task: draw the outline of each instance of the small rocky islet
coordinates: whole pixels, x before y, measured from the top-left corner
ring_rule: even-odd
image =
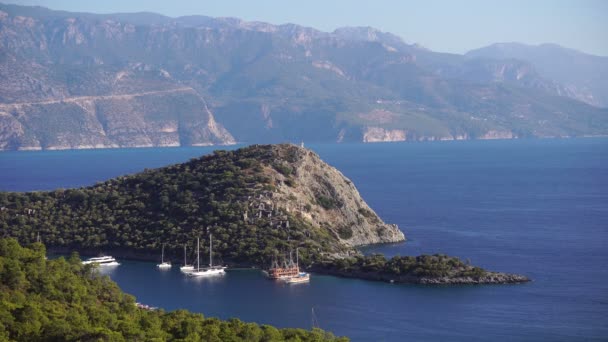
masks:
[[[0,192],[0,231],[2,235],[14,237],[23,243],[34,242],[39,234],[50,250],[76,250],[88,255],[106,251],[118,256],[129,255],[143,259],[156,257],[165,243],[165,256],[181,258],[185,244],[192,249],[196,237],[204,238],[213,233],[214,247],[212,251],[228,265],[250,266],[266,268],[273,259],[298,249],[300,253],[300,264],[312,272],[348,277],[403,283],[430,284],[496,284],[529,282],[525,276],[491,272],[469,265],[456,258],[443,255],[386,258],[380,255],[363,255],[356,248],[365,245],[406,241],[403,232],[395,225],[385,223],[363,200],[352,182],[339,171],[321,160],[313,151],[291,144],[254,145],[232,151],[220,151],[183,163],[116,178],[92,186],[74,189],[22,193]],[[201,253],[209,252],[202,247]]]

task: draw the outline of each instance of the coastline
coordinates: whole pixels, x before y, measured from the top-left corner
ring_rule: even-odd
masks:
[[[473,286],[467,285],[437,286],[405,285],[344,279],[312,273],[311,284],[295,290],[266,284],[267,296],[256,295],[256,305],[262,306],[275,299],[271,296],[275,287],[286,293],[298,291],[325,298],[327,291],[336,291],[336,306],[351,308],[353,298],[357,298],[357,306],[351,311],[342,310],[339,317],[332,316],[337,325],[365,326],[372,325],[387,329],[395,329],[394,321],[410,322],[413,330],[394,333],[397,339],[423,339],[434,322],[443,322],[437,334],[467,331],[473,334],[482,334],[498,326],[502,335],[515,339],[555,337],[585,339],[600,338],[604,333],[600,311],[606,308],[595,300],[602,297],[602,262],[589,262],[602,255],[602,212],[587,209],[598,207],[598,196],[581,198],[581,207],[574,206],[576,190],[582,186],[600,196],[605,183],[602,178],[589,178],[589,165],[604,166],[606,140],[598,139],[534,139],[527,142],[477,142],[474,146],[497,145],[510,147],[498,156],[480,155],[461,165],[467,177],[459,182],[446,182],[446,192],[426,192],[437,177],[446,178],[452,173],[449,162],[468,155],[467,142],[452,144],[454,158],[432,166],[438,173],[430,173],[431,165],[426,164],[407,169],[398,164],[388,170],[381,164],[372,168],[365,163],[365,159],[384,151],[428,153],[434,158],[443,155],[445,151],[426,147],[443,143],[417,144],[385,144],[364,150],[359,160],[352,161],[351,154],[358,146],[320,146],[318,150],[327,155],[327,159],[345,165],[344,172],[356,180],[375,170],[382,171],[373,183],[362,183],[362,192],[376,207],[393,216],[410,237],[409,243],[384,246],[366,252],[384,252],[387,256],[422,251],[444,251],[467,258],[491,270],[523,274],[532,278],[532,282],[517,286]],[[482,220],[471,222],[463,213],[468,203],[464,201],[453,201],[459,187],[476,181],[486,173],[493,191],[471,196],[473,206],[492,200],[501,205],[508,216],[521,207],[530,208],[506,222],[503,216],[497,218],[483,230],[478,223]],[[252,289],[244,276],[242,281],[234,282],[235,288],[221,297],[211,297],[217,303],[217,315],[247,316],[248,308],[224,309],[222,301],[234,298],[241,288]],[[432,225],[426,219],[425,212],[417,209],[441,200],[450,207],[433,207],[434,216],[439,217],[453,212],[448,229],[443,225]],[[285,310],[260,310],[258,316],[268,322],[280,322],[284,320],[293,325],[307,319],[286,319]],[[419,186],[386,186],[387,191],[375,191],[396,176],[409,178],[420,174]],[[552,174],[561,187],[551,187],[543,170],[547,164],[558,167],[578,165],[570,171]],[[416,199],[410,202],[416,207],[399,211],[400,204],[392,205],[392,198],[404,198],[403,193]],[[530,187],[523,184],[513,193],[505,180],[521,179],[530,172]],[[561,243],[573,244],[574,249],[564,254],[543,258]],[[158,272],[151,263],[141,263],[140,268],[151,270],[143,273],[160,278],[168,274]],[[507,162],[495,162],[507,156],[514,160],[514,169],[504,175],[499,173]],[[560,200],[539,201],[537,196],[540,192],[565,195]],[[363,315],[365,308],[381,302],[388,304],[373,314]],[[588,214],[589,225],[575,226],[577,213]],[[132,287],[145,289],[157,283],[134,281]],[[127,268],[136,262],[125,262],[116,273],[131,275]],[[63,178],[65,173],[54,172],[52,165],[48,165],[47,178],[57,174]],[[489,172],[475,167],[480,161],[489,162]],[[285,297],[306,305],[308,297]],[[534,324],[520,325],[524,316],[533,317]],[[44,168],[45,159],[37,157],[35,167]],[[545,221],[545,214],[557,215],[560,220]],[[555,234],[568,233],[569,243]],[[262,278],[253,270],[249,270],[250,278]],[[560,330],[538,328],[545,325],[549,327],[561,326]],[[184,306],[190,303],[187,299],[174,302]],[[420,303],[426,304],[425,308],[410,309]],[[322,308],[315,309],[320,317],[325,314]],[[463,321],[460,311],[470,311]],[[568,287],[581,289],[575,295]],[[14,174],[25,175],[23,167]],[[157,149],[166,154],[174,149]],[[514,207],[509,207],[510,200],[517,200]],[[489,242],[483,239],[486,234],[493,238]],[[495,309],[495,315],[487,315],[487,311]],[[514,193],[515,197],[497,196]],[[539,163],[523,164],[533,159]],[[353,296],[345,295],[352,288]],[[142,300],[148,305],[154,301]],[[128,293],[140,294],[132,289]],[[201,304],[208,300],[203,296]]]
[[[437,285],[481,285],[504,284],[520,284],[532,281],[530,278],[522,275],[497,272],[488,272],[484,275],[479,277],[418,277],[410,275],[398,275],[376,272],[347,272],[336,270],[332,270],[325,268],[312,266],[310,269],[311,272],[319,274],[348,278],[359,279],[371,281],[377,281],[400,284]]]
[[[448,276],[440,277],[419,277],[411,275],[399,275],[380,272],[373,272],[355,271],[349,272],[323,267],[322,264],[315,264],[301,268],[314,274],[334,276],[338,277],[399,284],[436,285],[478,285],[509,284],[521,284],[533,281],[524,275],[487,271],[483,276],[477,277],[468,276],[466,277],[458,276],[452,277]],[[158,262],[158,255],[154,254],[119,250],[106,250],[105,255],[110,255],[118,259],[143,262]],[[94,253],[66,248],[54,248],[50,247],[46,250],[51,254],[63,256],[68,256],[73,251],[78,252],[81,257],[91,257],[100,255],[102,253]],[[236,263],[227,261],[230,270],[258,270],[263,271],[264,267],[250,263]],[[176,255],[175,260],[181,260]]]
[[[122,146],[106,145],[92,146],[88,145],[78,146],[56,146],[43,148],[38,146],[26,146],[15,148],[0,148],[0,153],[5,152],[21,152],[78,151],[112,150],[129,149],[153,149],[157,148],[166,149],[170,149],[196,147],[216,147],[220,149],[224,147],[229,149],[244,146],[260,144],[267,144],[269,143],[236,141],[236,142],[213,144],[173,145],[154,145]],[[532,140],[558,140],[581,139],[595,139],[608,138],[608,135],[602,134],[596,135],[558,136],[550,136],[514,137],[508,138],[504,137],[496,138],[478,138],[456,139],[445,139],[441,138],[429,139],[413,139],[399,140],[377,141],[363,141],[333,142],[329,141],[322,143],[331,145],[352,144],[361,144],[406,143],[443,143],[469,141],[487,141]]]

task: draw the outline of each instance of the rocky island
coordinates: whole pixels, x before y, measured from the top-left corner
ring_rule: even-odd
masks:
[[[363,257],[356,247],[364,245],[405,241],[405,236],[396,225],[384,223],[361,197],[352,182],[336,169],[323,162],[315,152],[290,144],[275,145],[255,145],[233,151],[216,151],[212,154],[183,163],[117,178],[85,188],[25,193],[0,193],[0,234],[16,238],[22,242],[33,242],[38,234],[51,250],[64,251],[77,250],[84,254],[110,252],[115,256],[139,259],[155,259],[160,253],[161,246],[165,243],[165,256],[181,256],[185,244],[191,250],[197,237],[205,238],[213,233],[215,257],[231,265],[266,268],[272,259],[299,248],[301,264],[314,271],[344,276],[414,283],[492,283],[521,282],[526,277],[512,278],[471,267],[454,258],[418,257],[413,261],[409,257],[382,262],[376,257]],[[373,260],[374,267],[370,267],[369,260]]]

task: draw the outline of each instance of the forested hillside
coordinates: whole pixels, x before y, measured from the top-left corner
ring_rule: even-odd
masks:
[[[51,248],[74,249],[90,253],[111,252],[118,256],[147,258],[159,256],[162,244],[166,244],[165,255],[182,257],[184,244],[192,251],[197,238],[202,238],[204,247],[212,233],[216,258],[226,262],[264,267],[270,263],[271,258],[299,247],[303,261],[315,260],[328,253],[347,253],[352,246],[374,243],[403,241],[405,236],[396,226],[385,224],[361,198],[353,184],[334,168],[326,164],[314,152],[292,145],[257,145],[233,151],[219,151],[184,163],[117,178],[87,188],[24,193],[0,193],[0,234],[33,243],[38,235]]]
[[[271,326],[242,322],[237,319],[225,321],[182,310],[167,312],[160,310],[147,310],[136,307],[135,298],[122,292],[119,287],[106,276],[99,275],[91,265],[83,266],[77,254],[65,259],[45,260],[45,246],[37,242],[28,247],[23,247],[14,239],[0,239],[0,340],[32,342],[39,341],[229,341],[347,341],[347,338],[337,338],[318,329],[311,331],[299,329],[278,329]]]

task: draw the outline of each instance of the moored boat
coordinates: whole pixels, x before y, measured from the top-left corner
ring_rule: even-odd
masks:
[[[185,273],[189,273],[195,270],[194,266],[190,265],[180,266],[180,271]]]
[[[184,262],[183,266],[180,267],[180,271],[187,273],[194,271],[194,267],[193,265],[189,265],[187,264],[186,253],[186,245],[184,245]]]
[[[310,274],[306,272],[300,272],[299,274],[293,277],[287,278],[286,277],[285,282],[289,284],[293,284],[306,283],[310,281]]]
[[[172,267],[171,263],[169,262],[165,262],[164,259],[164,243],[162,246],[161,259],[161,263],[156,265],[158,269],[167,269]]]
[[[291,284],[293,284],[306,283],[310,281],[310,274],[306,272],[300,272],[299,269],[299,253],[297,248],[296,251],[296,267],[298,271],[296,275],[284,278],[283,279],[286,283]]]
[[[114,257],[110,256],[104,256],[100,257],[96,257],[90,258],[82,262],[84,265],[89,264],[95,264],[101,266],[116,266],[120,265]]]
[[[226,266],[213,266],[212,251],[212,237],[210,233],[210,256],[209,254],[210,260],[209,267],[205,267],[201,268],[200,265],[200,245],[198,237],[197,240],[197,265],[196,269],[186,273],[189,277],[196,277],[213,276],[226,274],[225,273]]]
[[[297,276],[299,273],[299,268],[297,264],[293,262],[290,254],[289,262],[285,259],[281,265],[276,261],[278,260],[274,259],[272,265],[266,272],[269,278],[275,280],[285,279]]]

